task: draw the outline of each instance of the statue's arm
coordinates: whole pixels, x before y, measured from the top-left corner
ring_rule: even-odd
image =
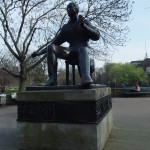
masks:
[[[39,55],[46,54],[48,49],[51,44],[52,44],[59,45],[60,45],[66,41],[65,38],[64,34],[63,36],[64,32],[63,34],[63,27],[62,29],[58,35],[53,39],[52,43],[46,47],[42,49],[42,50],[38,52],[34,52],[32,53],[32,57],[41,56]]]
[[[52,43],[53,44],[58,45],[59,46],[65,42],[66,42],[66,38],[64,30],[64,25],[59,33],[54,39]]]
[[[80,23],[82,29],[85,30],[89,37],[91,39],[95,41],[99,40],[100,36],[99,30],[95,27],[93,26],[92,25],[90,21],[86,19],[84,20],[82,20],[84,18],[80,19],[83,21],[81,21],[81,25]]]
[[[33,58],[37,56],[39,56],[43,54],[47,53],[47,47],[38,52],[36,51],[31,54],[31,55]]]

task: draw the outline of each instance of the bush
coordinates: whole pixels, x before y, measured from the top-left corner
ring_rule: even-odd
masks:
[[[18,87],[6,87],[4,92],[5,94],[9,94],[18,92]]]

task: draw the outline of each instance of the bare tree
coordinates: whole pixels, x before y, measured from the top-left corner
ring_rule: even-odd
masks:
[[[31,58],[30,54],[35,50],[39,51],[46,46],[51,43],[52,39],[58,34],[63,24],[67,21],[65,8],[70,0],[0,0],[0,37],[3,41],[6,46],[6,51],[8,50],[15,58],[17,60],[19,67],[18,73],[15,73],[6,68],[3,69],[13,76],[19,79],[19,91],[22,91],[24,88],[28,73],[44,60],[45,56],[42,57],[33,64],[29,64]],[[128,28],[124,26],[124,22],[128,21],[129,17],[131,13],[132,5],[132,0],[97,0],[75,0],[79,5],[81,9],[81,14],[86,18],[87,16],[99,30],[101,35],[101,39],[97,44],[90,42],[92,48],[90,52],[92,56],[98,59],[105,59],[110,53],[111,47],[122,46],[126,41],[126,35],[128,31]]]
[[[35,62],[32,66],[28,65],[27,67],[28,60],[32,57],[28,55],[30,54],[32,49],[40,50],[41,49],[51,42],[52,39],[57,33],[61,27],[61,23],[62,24],[65,17],[65,13],[61,13],[63,8],[64,2],[67,0],[57,0],[54,2],[51,0],[1,0],[0,3],[1,3],[0,8],[0,21],[1,23],[0,36],[10,53],[15,57],[19,64],[19,72],[16,74],[6,68],[3,69],[13,76],[17,78],[19,78],[20,82],[19,87],[19,91],[22,91],[24,89],[27,76],[27,74],[43,60],[44,60],[45,56],[43,57],[39,60]]]

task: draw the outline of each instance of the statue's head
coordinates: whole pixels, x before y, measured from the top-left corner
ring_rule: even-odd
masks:
[[[72,2],[68,4],[67,7],[67,12],[69,17],[73,17],[73,16],[78,14],[79,10],[79,8],[77,4],[73,2]]]

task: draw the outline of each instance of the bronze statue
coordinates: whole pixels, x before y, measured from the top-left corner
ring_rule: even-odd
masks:
[[[91,84],[92,80],[90,74],[90,62],[88,53],[89,49],[88,43],[89,39],[94,40],[94,41],[99,40],[100,34],[99,36],[99,32],[96,28],[92,26],[89,20],[85,19],[84,18],[84,17],[80,15],[78,16],[79,9],[78,5],[73,2],[72,2],[67,5],[67,11],[68,15],[70,18],[69,22],[63,26],[59,34],[54,39],[52,43],[45,48],[40,51],[41,52],[36,52],[32,53],[32,57],[34,57],[47,53],[48,74],[49,76],[48,80],[45,82],[45,86],[48,86],[57,85],[57,58],[67,60],[68,56],[69,56],[70,52],[74,52],[78,53],[79,65],[81,77],[82,84]],[[65,42],[69,42],[69,46],[68,48],[60,46],[60,45]]]

